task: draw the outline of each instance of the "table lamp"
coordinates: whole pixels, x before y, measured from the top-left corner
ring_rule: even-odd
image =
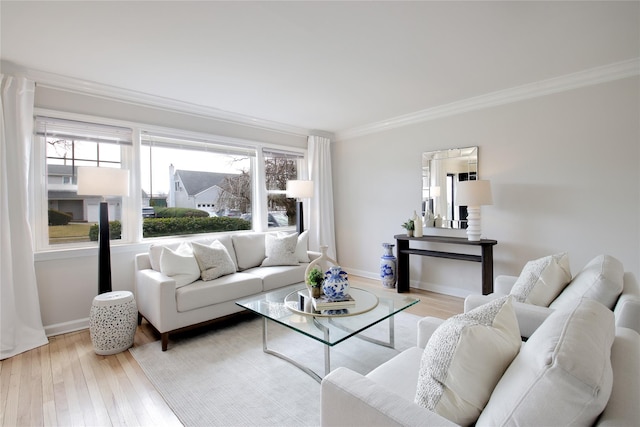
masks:
[[[296,206],[296,231],[300,234],[304,231],[303,208],[303,203],[301,199],[312,197],[314,189],[313,185],[313,181],[307,180],[288,180],[286,186],[286,193],[288,197],[297,199]]]
[[[479,241],[481,237],[481,230],[480,207],[483,205],[493,205],[490,181],[486,180],[471,180],[469,181],[459,181],[457,188],[456,205],[468,206],[467,229],[467,236],[469,241]]]
[[[103,167],[78,167],[77,174],[77,195],[85,195],[102,196],[103,198],[100,204],[99,221],[99,276],[98,285],[100,294],[112,291],[110,256],[110,239],[107,196],[128,196],[129,190],[129,171],[124,169]]]

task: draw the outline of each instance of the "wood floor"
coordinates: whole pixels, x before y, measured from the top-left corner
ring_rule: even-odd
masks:
[[[181,426],[180,422],[147,378],[135,360],[128,351],[109,356],[99,356],[94,353],[88,330],[49,337],[49,344],[0,362],[0,426],[13,426]],[[463,311],[463,300],[459,298],[412,289],[411,293],[421,299],[420,303],[406,310],[416,315],[446,318]],[[134,346],[139,346],[161,339],[146,321],[136,331]],[[371,286],[381,289],[379,282],[350,276],[351,284],[365,288]]]

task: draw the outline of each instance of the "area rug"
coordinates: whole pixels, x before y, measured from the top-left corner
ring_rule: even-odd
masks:
[[[224,325],[171,340],[168,351],[162,353],[159,341],[133,348],[129,350],[150,380],[185,426],[315,426],[320,424],[320,384],[294,365],[262,351],[262,318],[249,316]],[[400,312],[395,318],[395,350],[354,337],[331,348],[331,368],[345,366],[364,374],[407,348],[415,346],[418,316]],[[321,343],[274,323],[269,322],[269,348],[282,352],[320,373],[324,372],[323,347]],[[388,322],[384,321],[368,330],[363,334],[380,339],[388,337]]]

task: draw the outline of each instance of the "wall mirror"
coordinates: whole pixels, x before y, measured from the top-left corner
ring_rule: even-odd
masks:
[[[426,227],[453,228],[466,228],[466,221],[467,215],[466,206],[459,206],[455,204],[457,185],[460,181],[473,180],[477,179],[478,153],[478,147],[467,147],[425,152],[422,156],[422,213],[425,218],[424,222]]]

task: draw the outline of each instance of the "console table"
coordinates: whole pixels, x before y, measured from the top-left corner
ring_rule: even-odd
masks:
[[[497,240],[483,239],[476,241],[470,241],[466,238],[441,236],[433,236],[411,237],[404,235],[395,235],[398,261],[397,276],[398,280],[397,285],[397,293],[409,292],[410,288],[410,268],[409,255],[415,255],[445,258],[468,261],[481,262],[482,266],[482,293],[485,295],[493,292],[493,246],[497,244]],[[428,242],[445,244],[479,246],[481,249],[481,255],[477,255],[410,248],[410,241]]]

